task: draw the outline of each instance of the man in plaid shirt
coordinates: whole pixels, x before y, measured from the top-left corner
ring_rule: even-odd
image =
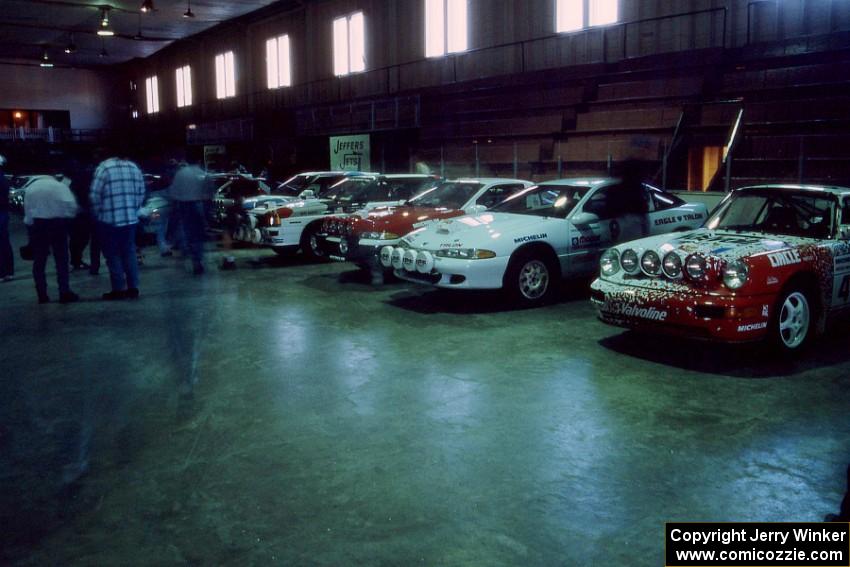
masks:
[[[98,222],[98,230],[103,252],[106,258],[111,280],[111,291],[102,295],[105,300],[134,299],[139,296],[139,274],[135,243],[136,226],[138,222],[138,212],[142,205],[145,197],[145,185],[142,173],[136,164],[125,158],[112,157],[102,162],[94,173],[90,195],[91,209]]]

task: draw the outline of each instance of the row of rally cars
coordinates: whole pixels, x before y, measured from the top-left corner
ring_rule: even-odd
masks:
[[[485,178],[445,180],[423,175],[348,174],[323,188],[316,185],[274,203],[269,195],[246,200],[235,237],[284,252],[300,249],[310,256],[352,262],[371,271],[375,284],[390,274],[407,281],[448,289],[502,289],[517,302],[535,306],[552,298],[562,278],[599,277],[591,284],[591,298],[602,321],[617,326],[735,342],[768,339],[790,352],[801,347],[824,328],[828,319],[850,305],[850,188],[779,185],[743,188],[730,192],[710,216],[704,204],[684,202],[675,195],[644,184],[614,179],[564,179],[535,185],[519,179]],[[330,172],[304,174],[316,178]]]

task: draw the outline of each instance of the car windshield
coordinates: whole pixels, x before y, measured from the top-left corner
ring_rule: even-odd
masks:
[[[490,211],[548,217],[565,218],[585,195],[590,190],[590,186],[552,184],[546,185],[533,186],[514,194],[501,203],[493,207]]]
[[[292,177],[278,186],[275,191],[277,193],[297,194],[306,188],[311,182],[311,177],[304,174],[299,174]]]
[[[435,208],[461,209],[482,187],[482,183],[460,182],[445,182],[418,195],[409,201],[408,205]]]
[[[334,199],[344,199],[348,200],[352,199],[356,196],[360,196],[364,192],[371,190],[372,187],[378,187],[378,181],[373,177],[348,177],[334,185],[328,190],[324,197]]]
[[[710,217],[705,226],[710,229],[759,232],[782,235],[823,239],[832,237],[835,214],[835,201],[829,194],[783,189],[753,189],[736,192]]]

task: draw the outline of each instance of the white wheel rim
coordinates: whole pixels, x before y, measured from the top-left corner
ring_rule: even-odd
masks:
[[[779,331],[781,339],[786,347],[792,349],[799,347],[805,341],[810,325],[810,312],[809,305],[804,295],[799,292],[792,292],[785,300],[782,306],[779,318]]]
[[[520,292],[526,299],[533,300],[537,300],[545,294],[548,288],[549,280],[549,272],[547,266],[541,260],[531,260],[524,265],[520,271],[519,276],[519,288]]]

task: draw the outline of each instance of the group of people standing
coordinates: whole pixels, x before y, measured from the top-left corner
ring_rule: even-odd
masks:
[[[48,257],[52,251],[55,263],[60,303],[73,303],[81,299],[70,287],[70,268],[81,269],[88,268],[94,276],[98,273],[101,253],[105,256],[112,288],[101,296],[105,300],[135,299],[139,297],[139,265],[136,247],[138,215],[146,197],[145,179],[140,168],[127,157],[111,157],[101,162],[92,173],[79,169],[67,179],[68,184],[52,176],[41,176],[29,184],[24,195],[24,221],[29,231],[29,248],[33,262],[33,277],[39,304],[50,302],[45,271]],[[211,197],[203,170],[196,165],[184,164],[175,173],[168,191],[172,222],[179,220],[184,234],[185,251],[192,259],[195,274],[203,274],[203,245],[205,237],[205,203]],[[0,156],[0,281],[10,281],[14,275],[14,257],[9,236],[9,185],[3,173],[6,159]],[[90,264],[86,265],[81,258],[87,243],[90,247]]]

